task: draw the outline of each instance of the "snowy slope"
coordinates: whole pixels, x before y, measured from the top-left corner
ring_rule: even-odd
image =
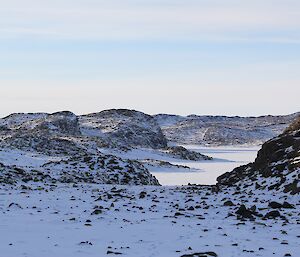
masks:
[[[42,154],[25,151],[8,149],[0,149],[0,184],[8,184],[17,186],[21,183],[35,182],[44,184],[69,183],[77,183],[82,182],[86,183],[103,184],[154,185],[159,185],[159,183],[141,163],[135,161],[122,159],[115,156],[103,154],[99,152],[98,154],[81,153],[75,156],[70,155],[60,156],[49,156]]]

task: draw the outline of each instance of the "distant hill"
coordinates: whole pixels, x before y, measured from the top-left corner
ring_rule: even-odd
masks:
[[[256,117],[240,117],[236,116],[232,117],[224,116],[205,116],[191,115],[186,117],[177,115],[159,114],[154,116],[155,120],[160,126],[164,134],[169,141],[175,142],[181,144],[221,145],[236,145],[245,144],[258,145],[282,133],[290,123],[292,123],[299,114],[300,113],[293,113],[295,114],[280,116],[271,116],[271,115]]]

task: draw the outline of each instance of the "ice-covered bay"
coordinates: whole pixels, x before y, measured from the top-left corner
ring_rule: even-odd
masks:
[[[215,184],[217,177],[226,172],[233,170],[234,168],[254,161],[258,151],[260,147],[253,147],[255,146],[247,147],[206,147],[194,145],[185,145],[186,148],[196,151],[214,158],[214,161],[180,161],[182,160],[169,161],[174,164],[184,165],[199,171],[189,172],[186,171],[182,172],[174,171],[170,170],[166,172],[156,167],[150,167],[149,169],[152,174],[156,176],[156,177],[162,185],[185,185],[189,183],[196,184]]]

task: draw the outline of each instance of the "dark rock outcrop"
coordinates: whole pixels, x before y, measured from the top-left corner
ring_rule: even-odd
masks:
[[[172,157],[181,159],[186,160],[196,161],[205,160],[212,160],[212,158],[210,157],[194,151],[186,149],[185,147],[179,146],[171,146],[173,147],[168,147],[166,150]]]
[[[254,189],[282,191],[286,193],[295,194],[300,193],[300,187],[299,183],[300,175],[300,133],[299,122],[300,118],[298,119],[282,134],[264,143],[256,158],[254,163],[242,166],[235,169],[231,172],[226,173],[217,178],[218,184],[228,186],[237,186],[247,188],[256,187]]]

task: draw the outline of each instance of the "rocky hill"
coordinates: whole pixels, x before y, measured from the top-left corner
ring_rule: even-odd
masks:
[[[0,183],[14,185],[21,183],[33,182],[45,184],[50,184],[54,185],[58,182],[63,183],[82,183],[105,184],[134,185],[159,185],[159,183],[155,177],[151,175],[147,169],[140,163],[135,161],[126,160],[110,155],[104,155],[99,153],[98,155],[85,154],[78,156],[66,156],[63,158],[53,160],[45,158],[45,156],[39,155],[31,156],[33,165],[28,165],[25,160],[18,165],[6,165],[0,162]],[[17,163],[26,154],[28,159],[31,157],[25,152],[16,152],[12,155]],[[44,158],[44,162],[36,161],[37,157],[40,160]]]
[[[83,135],[97,137],[119,146],[143,147],[157,149],[167,147],[167,140],[153,117],[144,113],[133,110],[121,109],[113,109],[111,110],[107,110],[97,113],[81,116],[79,118],[80,125]]]
[[[33,151],[49,154],[74,154],[80,150],[80,145],[70,139],[73,137],[79,137],[81,134],[78,122],[78,119],[76,115],[70,112],[58,112],[51,114],[21,114],[11,115],[0,120],[1,127],[0,132],[0,146],[3,147],[19,149],[27,151]]]
[[[236,116],[232,117],[224,116],[205,116],[191,115],[186,117],[182,116],[163,114],[155,115],[154,118],[160,126],[164,134],[169,141],[175,142],[181,144],[221,145],[232,145],[247,144],[258,145],[282,133],[287,126],[299,115],[296,113],[291,115],[281,116],[273,116],[247,117],[240,117]]]
[[[3,161],[0,168],[0,182],[5,182],[16,183],[19,181],[24,181],[45,182],[49,183],[57,182],[72,183],[79,182],[113,184],[148,185],[159,185],[158,181],[150,173],[141,163],[129,160],[125,160],[117,157],[101,153],[98,148],[106,146],[110,148],[111,144],[109,140],[117,142],[124,136],[124,144],[129,143],[127,147],[139,142],[134,136],[126,138],[126,128],[129,132],[136,128],[134,124],[130,127],[131,123],[127,120],[127,125],[122,126],[120,120],[115,121],[116,126],[120,126],[119,133],[113,133],[106,137],[108,143],[103,139],[85,134],[80,131],[86,128],[79,123],[79,118],[74,114],[70,112],[59,112],[51,114],[42,113],[32,114],[13,114],[0,120],[0,156]],[[155,133],[161,133],[159,127],[155,127],[151,115],[149,124],[153,125],[156,132],[150,132],[151,128],[147,126],[146,132],[142,131],[142,125],[146,126],[146,117],[138,113],[141,122],[144,121],[144,124],[140,124],[139,130],[134,131],[139,135],[135,137],[140,138],[140,134],[144,135],[143,139],[145,144],[149,143],[149,146],[158,147],[159,143],[166,144],[166,140],[162,134],[157,136]],[[161,143],[158,139],[160,135],[162,139]],[[100,117],[107,116],[104,112]],[[104,121],[103,126],[108,125]],[[100,120],[95,119],[95,123]],[[27,165],[28,160],[31,164]]]
[[[232,186],[240,190],[248,191],[248,192],[257,190],[280,191],[285,193],[294,194],[300,193],[300,186],[299,182],[300,178],[300,116],[296,121],[289,126],[282,134],[270,140],[263,144],[261,150],[259,150],[256,160],[254,162],[244,166],[239,167],[228,173],[224,174],[217,179],[219,186]]]

